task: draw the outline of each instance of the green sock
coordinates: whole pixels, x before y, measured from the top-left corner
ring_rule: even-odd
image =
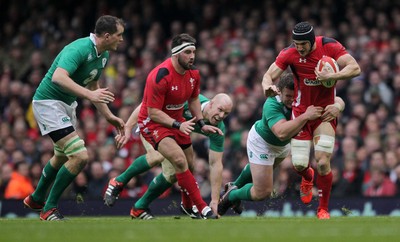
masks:
[[[72,173],[63,165],[60,169],[56,177],[52,188],[50,191],[49,196],[43,209],[43,211],[47,211],[51,209],[52,208],[56,208],[58,204],[58,202],[62,194],[66,188],[70,185],[77,175]]]
[[[50,161],[45,165],[45,166],[42,171],[41,177],[35,190],[32,194],[33,200],[40,203],[45,202],[48,189],[54,180],[57,174],[58,170],[51,166]]]
[[[229,199],[232,203],[233,202],[240,200],[243,200],[252,201],[251,196],[250,188],[254,186],[253,185],[252,183],[248,183],[241,188],[240,189],[232,190],[229,195]]]
[[[131,178],[132,178],[144,172],[149,170],[151,168],[146,159],[146,155],[142,155],[136,159],[135,160],[128,168],[128,169],[117,177],[116,176],[116,181],[121,182],[124,184],[127,184]]]
[[[234,183],[238,188],[240,188],[247,184],[252,182],[251,170],[250,169],[250,164],[247,164],[243,169],[241,173]]]
[[[156,199],[165,191],[173,185],[166,180],[162,173],[159,174],[159,175],[152,180],[147,190],[143,196],[134,204],[135,208],[146,209],[149,207],[150,203]]]

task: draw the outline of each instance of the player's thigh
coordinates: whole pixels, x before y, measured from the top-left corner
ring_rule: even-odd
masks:
[[[273,166],[271,165],[262,165],[258,164],[250,163],[250,168],[252,176],[253,184],[253,188],[255,189],[256,193],[267,193],[265,194],[272,192],[273,184]]]
[[[169,137],[166,137],[160,141],[158,145],[158,151],[168,160],[176,167],[176,165],[181,165],[176,163],[186,162],[186,159],[185,154],[182,149],[176,142],[175,140]]]
[[[141,134],[140,136],[141,140],[144,147],[146,151],[146,159],[148,163],[151,167],[155,166],[161,163],[165,158],[157,151],[154,148]]]

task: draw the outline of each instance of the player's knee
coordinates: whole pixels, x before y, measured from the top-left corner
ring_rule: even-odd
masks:
[[[63,148],[63,152],[68,158],[73,159],[79,162],[85,163],[87,162],[89,158],[87,150],[85,146],[85,142],[78,136],[77,135],[70,138],[70,139],[66,141]]]
[[[321,175],[325,175],[329,173],[331,169],[330,166],[330,161],[328,160],[320,160],[317,164],[318,169],[317,169],[319,174]]]
[[[164,160],[165,159],[159,152],[155,151],[154,152],[148,153],[146,157],[148,164],[152,167],[153,167],[162,163]]]
[[[252,199],[255,201],[261,201],[266,199],[270,196],[272,192],[272,188],[268,188],[264,189],[256,189],[254,190],[254,194],[252,194]]]
[[[175,166],[177,170],[184,171],[188,166],[187,162],[184,156],[180,157],[177,157],[170,161]]]
[[[310,141],[297,140],[293,139],[292,139],[291,143],[292,159],[292,163],[294,167],[297,171],[301,171],[308,167],[309,161],[309,157],[311,145]]]
[[[319,135],[321,136],[316,136],[314,140],[316,140],[314,144],[315,151],[320,151],[325,152],[331,154],[333,153],[334,146],[335,142],[335,138],[333,136],[325,135]]]

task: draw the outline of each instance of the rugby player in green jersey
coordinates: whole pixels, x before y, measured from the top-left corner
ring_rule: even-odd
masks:
[[[97,19],[94,31],[90,36],[78,39],[65,46],[57,56],[36,91],[33,98],[33,111],[42,135],[49,135],[54,145],[54,155],[49,161],[44,168],[36,190],[22,201],[26,207],[40,212],[40,220],[64,220],[57,207],[60,198],[63,192],[85,166],[88,160],[88,153],[83,140],[79,136],[75,129],[77,121],[76,114],[77,98],[85,98],[91,101],[110,124],[114,125],[123,140],[124,133],[124,121],[113,114],[106,104],[114,101],[114,94],[106,88],[100,88],[98,80],[109,59],[109,51],[115,51],[123,40],[123,34],[125,25],[122,20],[114,16],[104,15]],[[47,198],[45,194],[53,183]]]
[[[167,160],[144,139],[140,137],[148,154],[139,157],[133,162],[127,170],[117,177],[110,180],[108,187],[104,195],[104,201],[107,206],[113,206],[124,186],[128,183],[131,178],[140,174],[161,163],[163,172],[154,178],[145,194],[136,202],[132,208],[131,213],[132,218],[147,219],[151,219],[155,217],[150,213],[149,208],[150,203],[156,199],[176,182],[175,174],[175,170],[171,163]],[[225,136],[217,133],[205,133],[201,131],[199,126],[195,124],[193,132],[207,136],[209,139],[209,154],[211,193],[211,199],[210,206],[216,214],[216,212],[219,199],[222,180],[222,172],[223,168],[222,161]],[[223,120],[232,110],[233,104],[231,98],[226,94],[220,93],[210,100],[201,94],[199,95],[203,116],[206,123],[216,126],[225,134],[225,127]],[[193,218],[201,218],[195,206],[182,194],[181,211]],[[129,137],[133,129],[137,122],[138,113],[141,106],[139,105],[131,115],[125,126],[125,136]],[[186,102],[183,113],[186,120],[191,120],[193,117]],[[126,140],[123,142],[117,142],[117,148],[120,148],[126,144]],[[193,164],[189,164],[190,169],[193,170]]]
[[[255,123],[249,132],[247,142],[247,151],[249,162],[242,171],[236,181],[225,185],[225,192],[218,206],[218,214],[224,215],[230,207],[239,201],[243,200],[252,201],[260,201],[269,197],[273,190],[273,169],[289,155],[290,151],[290,139],[297,134],[306,123],[307,121],[319,118],[327,122],[337,117],[344,107],[344,101],[340,98],[336,97],[335,104],[329,105],[324,110],[320,107],[316,107],[312,105],[307,108],[306,112],[299,116],[294,120],[290,120],[291,116],[291,111],[294,95],[294,85],[292,73],[289,73],[282,76],[277,86],[280,94],[276,96],[268,98],[265,102],[263,107],[262,118]]]

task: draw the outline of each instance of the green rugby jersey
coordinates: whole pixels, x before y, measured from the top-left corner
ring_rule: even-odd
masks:
[[[32,100],[59,100],[64,102],[69,105],[77,99],[76,95],[69,92],[53,82],[52,79],[53,74],[57,67],[63,68],[68,72],[71,79],[81,86],[85,87],[89,82],[98,80],[102,72],[108,61],[109,55],[109,51],[104,51],[101,55],[97,56],[97,51],[95,47],[94,40],[92,37],[84,37],[76,40],[65,46],[57,56],[43,79],[37,89]]]
[[[217,126],[223,133],[224,135],[214,134],[216,133],[203,133],[200,129],[200,127],[196,124],[194,127],[194,132],[207,136],[209,139],[209,149],[218,152],[222,152],[224,151],[225,130],[225,126],[223,121],[221,121]],[[188,120],[192,119],[192,115],[188,107],[188,103],[186,102],[184,106],[184,108],[183,115],[186,120]],[[202,108],[203,110],[204,105],[210,101],[209,99],[201,94],[200,93],[199,97]],[[206,124],[210,124],[207,121]]]
[[[279,120],[283,119],[290,120],[291,114],[291,110],[286,107],[280,100],[279,95],[274,97],[268,97],[263,106],[262,119],[257,121],[255,124],[255,129],[258,134],[268,143],[272,145],[279,146],[284,146],[290,142],[290,139],[284,141],[280,141],[274,134],[271,129]]]

